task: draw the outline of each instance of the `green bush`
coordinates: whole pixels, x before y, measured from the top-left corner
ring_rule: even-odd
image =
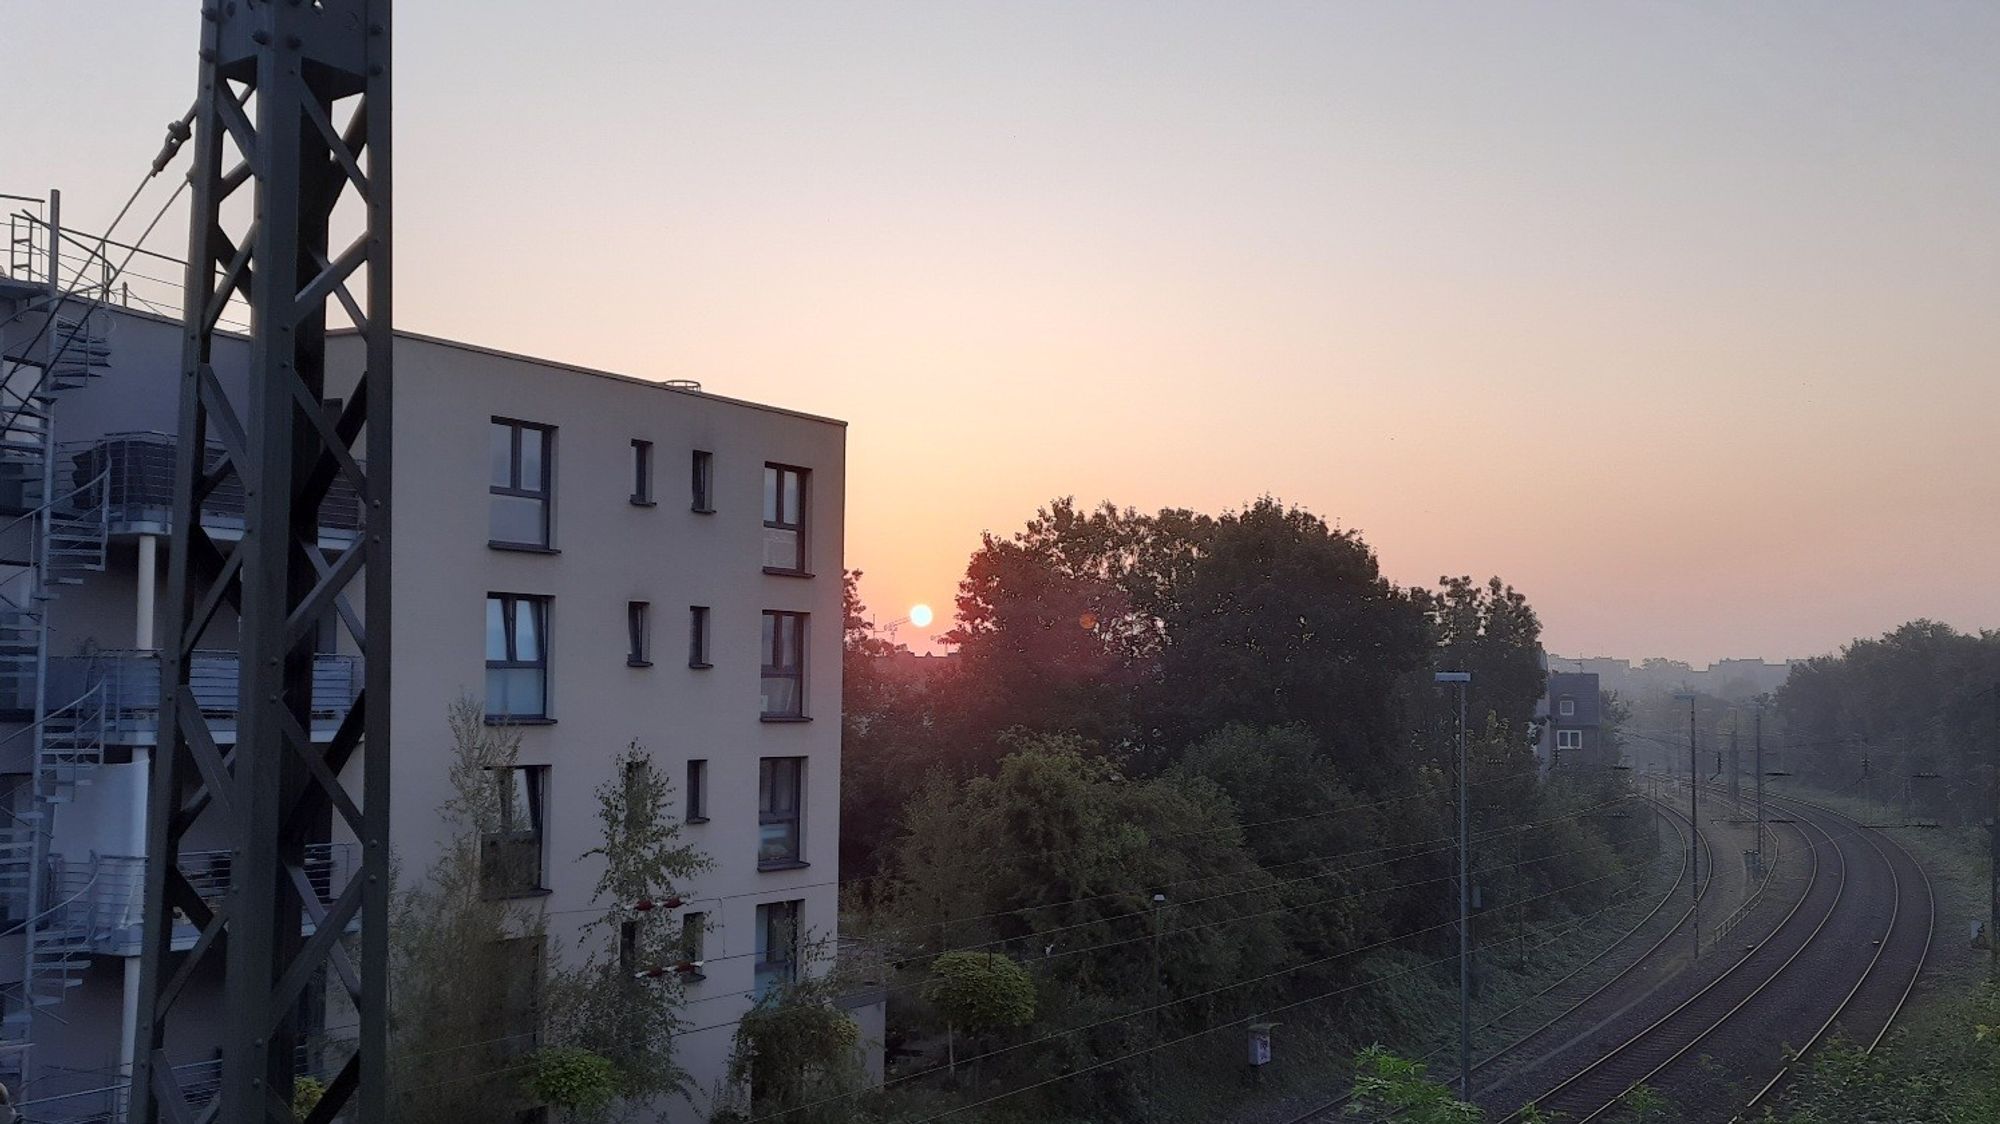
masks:
[[[292,1103],[292,1112],[302,1120],[307,1117],[326,1093],[326,1084],[315,1078],[307,1076],[298,1078],[295,1082]]]
[[[1034,986],[1025,970],[1005,955],[970,951],[953,951],[937,957],[931,965],[931,975],[922,986],[923,999],[936,1005],[954,1025],[973,1031],[1025,1025],[1035,1019],[1036,1003]]]
[[[532,1096],[551,1105],[589,1118],[608,1108],[618,1088],[617,1072],[610,1060],[596,1053],[577,1047],[554,1047],[539,1051],[534,1055],[527,1085]]]

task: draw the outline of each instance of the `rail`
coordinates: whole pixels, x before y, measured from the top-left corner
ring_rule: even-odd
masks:
[[[104,650],[89,655],[54,657],[49,660],[48,685],[53,697],[81,696],[87,691],[102,690],[107,738],[132,740],[156,734],[161,697],[162,677],[159,652],[138,650]],[[188,685],[201,712],[207,717],[229,719],[240,711],[240,655],[234,651],[198,650],[188,658]],[[337,722],[343,718],[359,696],[363,669],[359,655],[323,653],[313,656],[311,716],[315,722]]]
[[[75,480],[103,477],[105,481],[104,505],[111,528],[118,533],[170,533],[174,499],[174,473],[178,455],[178,438],[155,430],[113,433],[88,441],[65,443],[57,451]],[[349,479],[337,473],[320,505],[319,518],[321,529],[351,533],[361,528],[361,502]],[[233,473],[213,489],[203,500],[203,525],[216,529],[241,529],[245,515],[244,496],[240,477]],[[220,465],[226,453],[219,444],[207,445],[203,469],[210,472]]]
[[[1804,1044],[1789,1052],[1783,1065],[1744,1105],[1745,1112],[1755,1109],[1786,1080],[1796,1065],[1812,1051],[1847,1010],[1886,954],[1902,909],[1902,879],[1896,872],[1896,864],[1877,842],[1878,832],[1861,835],[1883,860],[1890,873],[1893,898],[1891,913],[1866,968],[1836,1008]],[[1924,940],[1909,982],[1898,996],[1881,1028],[1863,1050],[1873,1054],[1907,1003],[1926,963],[1935,936],[1936,910],[1935,893],[1927,873],[1899,844],[1889,839],[1890,844],[1904,854],[1922,877],[1927,909]],[[1791,802],[1829,813],[1857,827],[1862,826],[1850,816],[1827,806],[1793,798]],[[1732,1124],[1745,1119],[1742,1112],[1732,1118]]]
[[[1774,982],[1810,947],[1833,916],[1846,889],[1844,867],[1835,886],[1834,898],[1806,938],[1745,995],[1699,1029],[1661,1061],[1653,1065],[1634,1081],[1625,1082],[1616,1093],[1590,1112],[1573,1116],[1577,1124],[1591,1124],[1615,1109],[1633,1088],[1651,1081],[1732,1018]],[[1577,1088],[1593,1075],[1607,1072],[1611,1061],[1662,1031],[1668,1024],[1692,1010],[1726,982],[1736,979],[1754,957],[1744,955],[1696,992],[1622,1042],[1599,1054],[1588,1064],[1533,1101],[1536,1106],[1561,1093]],[[1791,923],[1812,897],[1812,888],[1817,884],[1821,865],[1818,845],[1808,843],[1807,851],[1813,859],[1805,890],[1777,926],[1756,945],[1754,951],[1761,951],[1789,929]],[[1501,1124],[1516,1124],[1526,1118],[1526,1108],[1504,1118]]]
[[[1690,876],[1687,850],[1683,848],[1675,879],[1645,916],[1589,959],[1533,995],[1475,1028],[1475,1033],[1490,1030],[1529,1005],[1570,982],[1631,939],[1673,901]],[[1639,955],[1633,963],[1550,1019],[1520,1035],[1474,1064],[1472,1072],[1480,1072],[1543,1034],[1626,979],[1680,931],[1695,907],[1690,906],[1656,942]],[[1342,1095],[1287,1120],[1284,1124],[1307,1124],[1349,1103],[1352,1093]],[[1664,802],[1646,798],[1660,810],[1674,828],[1677,836],[1685,842],[1684,815]],[[1714,880],[1714,867],[1708,841],[1697,833],[1697,838],[1706,853],[1710,853],[1709,878],[1696,887],[1697,900],[1706,895]],[[1418,1061],[1426,1061],[1446,1051],[1450,1047],[1437,1047],[1419,1056]]]

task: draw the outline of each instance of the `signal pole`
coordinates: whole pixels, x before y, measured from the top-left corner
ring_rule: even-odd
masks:
[[[1689,703],[1689,754],[1690,810],[1689,860],[1691,899],[1691,931],[1693,938],[1693,958],[1698,961],[1700,944],[1699,921],[1700,874],[1699,869],[1698,812],[1698,798],[1699,786],[1696,723],[1697,696],[1692,691],[1675,694],[1677,700],[1683,699]]]
[[[1756,847],[1760,877],[1763,869],[1764,807],[1763,797],[1764,773],[1761,732],[1763,712],[1763,703],[1761,697],[1756,704],[1754,731],[1754,762],[1756,773],[1755,781]]]
[[[1469,775],[1466,737],[1467,715],[1467,693],[1471,679],[1470,672],[1436,672],[1434,682],[1456,684],[1458,688],[1457,756],[1458,760],[1458,827],[1459,871],[1458,884],[1460,1007],[1459,1032],[1459,1099],[1470,1102],[1470,1079],[1471,1065],[1469,1000],[1471,959],[1469,933],[1470,902],[1469,891]]]

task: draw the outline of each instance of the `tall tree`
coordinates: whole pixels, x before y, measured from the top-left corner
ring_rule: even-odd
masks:
[[[1161,743],[1184,746],[1234,722],[1253,726],[1302,725],[1366,784],[1380,777],[1403,738],[1393,691],[1398,676],[1428,665],[1426,627],[1422,605],[1382,576],[1375,555],[1355,531],[1334,529],[1318,516],[1267,497],[1216,520],[1165,618],[1166,645],[1148,710]]]
[[[1489,714],[1511,730],[1525,731],[1544,691],[1545,677],[1539,658],[1540,622],[1524,596],[1496,576],[1481,585],[1467,576],[1441,577],[1437,591],[1417,591],[1412,594],[1423,605],[1435,635],[1437,668],[1473,672],[1469,693],[1470,721],[1483,727]]]

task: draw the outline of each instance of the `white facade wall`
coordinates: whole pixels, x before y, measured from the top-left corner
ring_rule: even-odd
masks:
[[[683,832],[715,865],[683,891],[709,916],[706,979],[689,986],[691,1033],[679,1043],[679,1062],[701,1086],[697,1106],[667,1105],[665,1120],[705,1120],[708,1092],[721,1084],[734,1026],[751,1001],[757,905],[798,899],[807,933],[833,940],[837,921],[842,536],[845,426],[837,422],[648,382],[413,336],[398,336],[396,402],[392,844],[403,878],[419,876],[438,849],[450,749],[445,710],[457,696],[483,694],[485,596],[499,591],[550,597],[550,724],[520,726],[522,764],[546,766],[544,894],[523,906],[546,910],[552,954],[573,957],[600,865],[581,856],[598,842],[594,789],[614,780],[612,760],[633,740],[649,750],[678,789],[690,757],[708,761],[707,821]],[[177,429],[179,325],[156,317],[118,315],[111,374],[64,397],[58,416],[61,442],[132,430]],[[488,546],[489,423],[496,415],[555,427],[553,554],[502,550]],[[136,763],[106,765],[57,816],[55,850],[73,861],[140,851],[135,813],[148,770],[142,753]],[[107,571],[67,590],[56,614],[55,654],[132,646],[138,630],[136,544],[114,539]],[[54,1019],[36,1020],[41,1058],[99,1067],[116,1058],[122,960],[105,956]],[[805,722],[759,720],[762,611],[808,612]],[[758,774],[762,757],[805,757],[802,868],[759,871]],[[808,468],[807,578],[763,572],[762,476],[766,461]],[[652,667],[627,667],[627,603],[652,604]],[[633,439],[653,442],[655,506],[631,504]],[[691,455],[696,448],[712,453],[713,514],[690,511]],[[710,606],[710,668],[687,666],[689,608]],[[329,340],[330,394],[340,394],[359,366],[358,340]],[[243,383],[240,342],[219,342],[217,374],[232,391]],[[184,1060],[207,1056],[190,1041]]]
[[[446,707],[457,696],[483,692],[485,599],[489,591],[549,596],[550,725],[520,725],[522,765],[548,765],[545,857],[550,948],[573,952],[601,866],[580,856],[600,841],[595,788],[613,780],[613,758],[636,739],[678,785],[690,757],[708,760],[707,824],[689,825],[683,835],[716,863],[692,888],[692,907],[709,913],[706,979],[690,985],[688,1019],[699,1030],[680,1041],[681,1063],[706,1089],[722,1079],[736,1018],[749,1006],[754,966],[756,908],[765,902],[801,900],[807,933],[833,938],[837,922],[842,536],[845,430],[839,423],[436,341],[401,339],[397,354],[393,705],[395,779],[392,845],[408,873],[438,845],[436,808],[448,797]],[[553,555],[496,549],[488,546],[489,424],[495,416],[555,426]],[[760,721],[761,614],[766,609],[807,612],[806,723]],[[766,461],[809,468],[808,579],[763,572],[762,478]],[[806,757],[801,870],[757,870],[760,758]],[[627,667],[626,609],[631,600],[653,605],[653,667]],[[653,442],[655,507],[631,504],[633,439]],[[692,605],[710,606],[710,669],[687,667],[688,613]],[[696,448],[713,454],[714,513],[691,511],[691,460]],[[349,358],[358,341],[335,339],[333,359]],[[669,1119],[699,1119],[677,1104]]]

